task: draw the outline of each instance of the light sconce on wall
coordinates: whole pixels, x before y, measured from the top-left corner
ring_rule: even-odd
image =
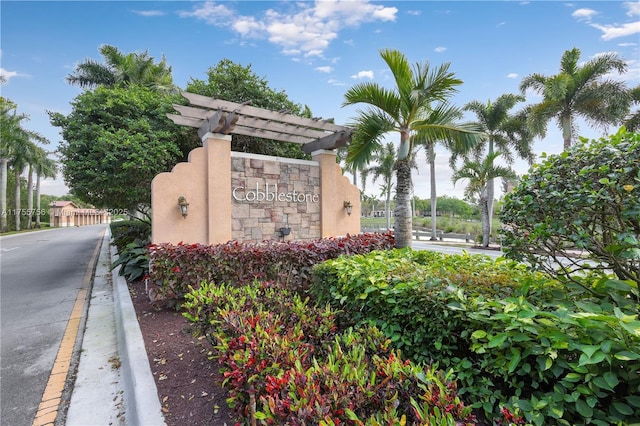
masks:
[[[188,213],[188,208],[189,204],[184,196],[180,196],[178,199],[178,205],[180,209],[182,215],[185,219]]]
[[[343,205],[345,210],[348,215],[351,215],[353,207],[350,201],[344,201]]]

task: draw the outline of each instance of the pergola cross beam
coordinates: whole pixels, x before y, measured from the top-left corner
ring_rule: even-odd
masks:
[[[182,92],[183,96],[189,100],[192,106],[174,105],[174,109],[181,114],[166,114],[175,124],[198,128],[198,133],[201,138],[208,133],[236,134],[303,144],[303,152],[308,153],[321,149],[334,149],[347,144],[351,137],[351,129],[345,126],[339,126],[329,121],[320,119],[300,117],[284,112],[278,112],[208,97],[187,92]]]

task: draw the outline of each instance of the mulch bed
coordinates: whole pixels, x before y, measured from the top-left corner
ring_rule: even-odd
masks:
[[[128,285],[142,333],[152,373],[155,379],[159,397],[167,426],[232,425],[236,423],[233,412],[226,404],[227,392],[220,386],[221,378],[216,360],[208,360],[212,349],[205,338],[192,336],[192,326],[181,314],[173,310],[157,310],[150,305],[142,280]]]

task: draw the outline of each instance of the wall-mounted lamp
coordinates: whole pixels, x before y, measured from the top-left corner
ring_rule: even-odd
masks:
[[[345,209],[348,215],[351,215],[353,207],[350,201],[344,201],[343,206]]]
[[[178,205],[180,209],[182,215],[185,219],[188,213],[188,208],[189,204],[184,196],[179,196],[178,201]]]

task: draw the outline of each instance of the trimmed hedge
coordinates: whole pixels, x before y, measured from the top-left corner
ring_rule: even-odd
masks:
[[[378,250],[392,249],[395,242],[392,231],[387,233],[370,233],[331,238],[326,238],[308,242],[288,242],[266,241],[259,243],[243,243],[235,241],[214,245],[190,244],[158,244],[149,246],[151,260],[149,274],[146,283],[150,299],[157,306],[179,306],[190,287],[197,288],[204,282],[227,283],[236,285],[251,282],[255,279],[275,281],[286,287],[298,292],[304,293],[310,279],[311,268],[318,263],[344,255],[360,254]]]
[[[484,256],[450,255],[405,249],[330,260],[313,268],[314,283],[311,293],[344,313],[341,319],[351,325],[375,324],[405,356],[414,361],[435,363],[445,371],[454,370],[460,395],[492,420],[509,417],[503,411],[521,413],[528,423],[537,425],[632,424],[640,422],[640,327],[637,283],[594,274],[574,278],[579,284],[561,283],[541,273],[527,272],[525,266],[505,259],[492,260]]]

